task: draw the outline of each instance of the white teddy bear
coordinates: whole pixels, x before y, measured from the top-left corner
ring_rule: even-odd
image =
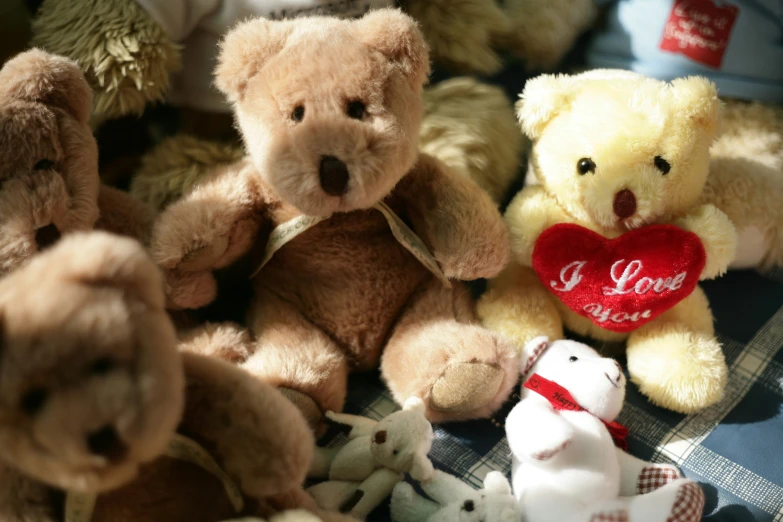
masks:
[[[521,512],[508,481],[503,474],[497,471],[489,472],[485,478],[483,490],[476,490],[455,477],[441,471],[437,471],[431,480],[420,483],[421,488],[433,501],[418,495],[410,484],[402,482],[395,487],[391,501],[391,517],[394,522],[522,522]]]
[[[563,340],[550,343],[546,337],[538,337],[524,347],[523,387],[520,401],[509,414],[506,421],[507,438],[513,456],[512,479],[513,488],[527,522],[627,521],[695,522],[701,519],[705,494],[696,482],[683,478],[677,468],[669,465],[652,464],[633,457],[623,450],[626,430],[615,421],[624,403],[626,380],[618,363],[612,359],[602,357],[590,347],[573,341]]]
[[[401,481],[407,472],[414,480],[425,481],[432,477],[434,469],[427,455],[432,447],[433,431],[425,416],[425,404],[420,398],[412,397],[405,402],[403,409],[395,412],[380,421],[353,415],[327,412],[326,417],[332,422],[350,427],[348,437],[352,440],[336,451],[317,447],[310,473],[310,477],[328,476],[329,480],[311,487],[308,491],[322,509],[343,512],[362,520],[391,493],[395,485]]]

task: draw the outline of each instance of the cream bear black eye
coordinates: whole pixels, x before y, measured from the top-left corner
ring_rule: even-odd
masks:
[[[568,358],[570,362],[574,362],[578,361],[578,358],[576,356],[572,356]]]
[[[366,110],[365,104],[360,101],[352,101],[348,104],[346,112],[350,118],[360,120],[364,118]]]
[[[671,168],[670,163],[660,156],[656,156],[654,159],[654,164],[657,169],[664,175],[668,174]]]
[[[104,375],[110,372],[115,366],[115,361],[108,357],[104,357],[96,360],[90,365],[89,370],[90,375]]]
[[[392,455],[396,455],[400,452],[398,451],[400,450],[394,449],[392,453],[394,454]]]
[[[581,158],[577,164],[577,169],[580,175],[584,175],[590,172],[594,173],[596,169],[596,164],[589,158]]]
[[[48,398],[48,392],[42,388],[36,388],[29,390],[22,398],[21,403],[21,407],[28,415],[35,415],[43,408]]]
[[[294,109],[291,114],[291,119],[296,122],[300,122],[303,120],[305,113],[305,108],[303,105],[299,105],[294,108]]]
[[[55,164],[54,161],[47,159],[41,159],[34,165],[33,169],[36,170],[47,170],[53,168]]]

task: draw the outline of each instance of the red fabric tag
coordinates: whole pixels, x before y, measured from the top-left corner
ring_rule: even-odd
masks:
[[[719,69],[730,38],[731,32],[739,12],[739,7],[732,5],[717,6],[712,0],[675,0],[673,8],[665,27],[660,47],[661,50],[682,54],[694,61]]]
[[[546,379],[537,374],[533,374],[524,384],[525,388],[535,392],[548,400],[555,410],[562,411],[576,411],[578,412],[587,411],[579,405],[568,391],[563,387],[552,381]],[[627,442],[628,428],[617,422],[608,422],[600,419],[602,423],[606,426],[616,446],[627,451]]]
[[[705,264],[706,254],[699,238],[693,233],[672,225],[653,225],[630,231],[614,239],[608,239],[590,230],[575,224],[559,224],[546,229],[539,237],[534,248],[532,265],[542,283],[570,309],[601,327],[614,332],[630,332],[654,319],[692,293]]]

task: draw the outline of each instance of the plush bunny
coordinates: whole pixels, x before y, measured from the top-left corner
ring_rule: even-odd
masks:
[[[391,518],[397,522],[522,522],[521,511],[512,493],[511,487],[505,476],[497,471],[492,471],[485,477],[483,490],[475,490],[457,478],[441,471],[435,471],[433,478],[420,484],[423,490],[433,501],[428,500],[418,495],[410,484],[401,481],[394,489],[391,502]]]
[[[311,474],[316,476],[328,474],[329,480],[312,487],[308,490],[322,509],[348,512],[354,517],[363,519],[391,493],[394,486],[408,473],[416,480],[426,481],[431,478],[434,472],[432,464],[427,456],[432,445],[433,431],[425,416],[425,405],[421,399],[413,397],[406,401],[402,410],[393,413],[380,421],[353,415],[327,412],[326,417],[333,422],[351,427],[349,435],[350,441],[336,452],[322,448],[317,449]]]
[[[526,344],[521,400],[511,411],[506,421],[506,432],[513,457],[512,478],[513,488],[527,522],[616,520],[696,522],[701,518],[705,495],[698,484],[682,477],[678,469],[669,465],[650,464],[624,452],[626,429],[614,421],[623,407],[626,380],[619,364],[611,358],[603,358],[589,346],[566,339],[550,343],[546,337],[539,337]]]

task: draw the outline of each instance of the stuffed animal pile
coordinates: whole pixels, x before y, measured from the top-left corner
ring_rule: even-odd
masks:
[[[653,403],[681,413],[694,413],[721,400],[728,372],[705,295],[697,284],[735,267],[766,268],[783,264],[782,207],[767,201],[781,192],[775,143],[758,143],[762,165],[738,176],[747,157],[715,144],[715,136],[739,144],[741,131],[720,135],[721,103],[714,85],[700,76],[664,82],[626,71],[601,69],[574,75],[544,75],[528,82],[517,107],[521,133],[502,90],[461,77],[426,88],[432,59],[460,71],[495,72],[504,48],[530,57],[529,65],[549,66],[559,59],[564,41],[546,41],[544,25],[517,31],[530,4],[513,0],[405,1],[395,10],[387,0],[293,1],[43,0],[32,22],[36,47],[16,55],[0,69],[0,522],[346,522],[364,520],[389,497],[394,522],[697,521],[705,500],[700,486],[669,465],[644,462],[624,452],[627,430],[616,422],[626,393],[623,367],[585,345],[563,339],[567,330],[604,341],[624,341],[630,378]],[[505,424],[513,462],[512,479],[490,471],[479,490],[436,468],[434,423],[487,418],[509,400],[522,375],[522,391]],[[162,97],[183,109],[176,135],[133,163],[141,166],[126,192],[108,184],[116,175],[100,168],[97,132],[116,119],[140,113]],[[377,371],[400,409],[379,420],[342,413],[351,372]],[[499,207],[516,175],[523,139],[531,140],[527,183],[502,216]],[[592,3],[576,2],[569,17],[550,17],[564,27],[587,28],[596,13]],[[349,440],[335,449],[317,439],[338,425]],[[490,279],[486,294],[476,303],[467,283]],[[737,193],[759,199],[753,208],[737,203]],[[560,0],[541,11],[560,13]]]

